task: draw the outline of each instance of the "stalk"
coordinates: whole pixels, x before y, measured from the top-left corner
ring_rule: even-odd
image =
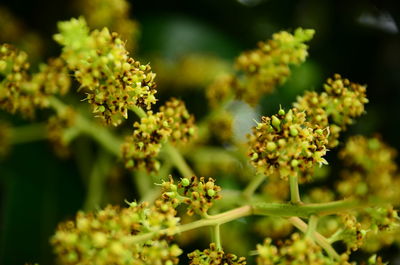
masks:
[[[291,203],[295,204],[299,204],[301,203],[299,191],[298,182],[298,176],[291,176],[289,177],[290,191],[291,199]]]
[[[37,124],[33,124],[16,127],[10,129],[11,131],[11,144],[22,144],[28,142],[38,141],[47,139],[46,127],[45,124],[39,123],[35,123]]]

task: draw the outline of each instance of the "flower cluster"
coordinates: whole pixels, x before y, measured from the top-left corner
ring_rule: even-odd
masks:
[[[157,171],[159,168],[159,163],[156,158],[161,149],[163,143],[166,142],[172,131],[169,125],[172,123],[171,118],[166,120],[164,113],[160,112],[153,114],[150,110],[145,117],[141,118],[140,122],[135,122],[134,125],[135,129],[132,135],[128,136],[122,146],[122,155],[125,162],[125,166],[128,168],[145,168],[149,171]]]
[[[271,93],[276,87],[284,82],[290,74],[290,65],[298,65],[305,61],[308,54],[307,50],[308,46],[304,42],[311,40],[314,34],[314,30],[297,28],[293,35],[285,31],[274,34],[272,39],[265,42],[260,42],[257,49],[245,52],[238,57],[236,61],[236,67],[241,75],[239,79],[239,85],[235,87],[237,97],[253,105],[257,104],[261,96],[266,93]]]
[[[354,215],[348,214],[343,214],[342,217],[342,221],[344,225],[344,227],[340,235],[341,240],[346,244],[349,255],[351,251],[355,251],[357,250],[363,245],[365,237],[367,233],[367,231],[363,229],[361,223],[358,222],[356,217]]]
[[[209,248],[202,251],[196,250],[188,255],[190,265],[246,265],[246,259],[243,257],[238,257],[234,254],[226,253],[222,250],[217,248],[215,244],[211,243]]]
[[[100,29],[107,27],[113,31],[117,32],[127,41],[126,46],[129,51],[133,51],[136,46],[137,38],[139,34],[139,27],[136,21],[129,18],[130,10],[130,3],[125,0],[77,0],[76,3],[77,8],[87,20],[88,24],[91,28]]]
[[[232,75],[226,74],[225,75],[221,75],[216,78],[213,83],[212,83],[208,86],[207,87],[206,92],[206,96],[208,100],[209,104],[212,108],[215,108],[232,97],[232,88],[237,86],[237,81]]]
[[[73,126],[75,125],[76,113],[71,107],[67,107],[65,110],[57,115],[50,117],[47,126],[47,131],[48,137],[53,146],[55,153],[61,157],[65,157],[69,156],[70,152],[68,148],[68,145],[71,139],[71,138],[75,136],[77,132]]]
[[[134,122],[135,129],[132,135],[127,137],[122,147],[122,152],[124,161],[127,168],[145,168],[149,171],[158,171],[159,167],[159,163],[156,159],[163,145],[167,140],[172,142],[173,144],[186,143],[194,137],[196,132],[196,128],[194,122],[194,116],[188,112],[183,101],[173,98],[160,107],[160,111],[154,114],[149,110],[146,117],[141,118],[140,122]]]
[[[175,217],[176,213],[174,209],[165,209],[165,207],[157,207],[157,205],[150,207],[146,204],[142,204],[130,203],[129,207],[123,208],[109,206],[104,209],[94,213],[78,213],[75,221],[70,221],[60,224],[54,236],[52,237],[51,242],[58,257],[62,264],[74,265],[77,264],[97,264],[101,265],[112,264],[120,265],[137,264],[178,264],[178,257],[182,252],[178,246],[169,242],[168,234],[155,233],[152,239],[143,242],[134,240],[143,233],[158,231],[163,228],[172,231],[177,224],[179,219]]]
[[[231,74],[219,75],[212,84],[207,87],[206,94],[210,106],[214,108],[234,96],[237,98],[245,101],[251,105],[256,105],[261,97],[265,94],[272,93],[278,85],[283,84],[291,73],[290,66],[294,65],[298,65],[304,62],[308,54],[308,46],[304,43],[311,40],[314,34],[314,30],[298,28],[293,34],[286,31],[282,31],[273,35],[272,39],[265,42],[259,42],[257,49],[251,50],[243,53],[238,56],[235,64],[237,71],[235,74]]]
[[[225,110],[219,113],[219,115],[212,117],[209,121],[208,125],[209,131],[212,137],[214,137],[220,141],[223,142],[229,142],[232,140],[233,136],[234,118],[230,112]]]
[[[179,181],[177,185],[174,182],[173,178],[170,176],[168,182],[162,182],[162,199],[169,201],[176,207],[182,203],[187,205],[187,214],[192,215],[196,213],[203,216],[207,214],[208,210],[213,204],[214,201],[220,199],[222,195],[218,195],[221,189],[218,185],[215,185],[215,179],[210,178],[206,181],[204,177],[197,178],[196,176],[191,177],[190,179],[184,178]]]
[[[307,120],[313,124],[323,127],[329,127],[330,133],[328,140],[328,147],[332,148],[338,145],[339,133],[347,128],[347,126],[353,123],[353,119],[364,113],[364,105],[369,102],[366,96],[366,86],[351,82],[347,79],[343,79],[340,75],[335,74],[333,78],[329,78],[324,86],[325,91],[319,94],[315,92],[306,92],[302,97],[301,95],[293,105],[301,111],[305,111],[307,115]]]
[[[169,141],[176,144],[182,143],[186,143],[191,140],[195,136],[196,130],[194,116],[190,114],[187,110],[184,101],[173,98],[168,101],[162,106],[160,107],[159,111],[164,114],[166,120],[170,120],[170,127],[172,131],[170,138],[169,136]]]
[[[11,113],[20,112],[23,116],[31,118],[34,116],[35,107],[46,107],[49,103],[49,96],[57,94],[64,94],[69,91],[70,83],[68,73],[61,59],[50,59],[48,64],[43,64],[39,66],[39,71],[31,76],[28,72],[30,66],[27,60],[28,56],[25,52],[17,50],[13,46],[6,44],[0,45],[0,76],[4,76],[0,84],[0,107]]]
[[[395,162],[396,155],[396,151],[388,146],[376,137],[372,138],[368,138],[361,136],[353,136],[348,139],[343,149],[339,152],[339,156],[344,162],[347,168],[342,171],[341,176],[342,180],[337,183],[337,189],[342,196],[356,196],[361,198],[374,197],[387,200],[394,203],[400,203],[400,198],[398,192],[398,187],[400,187],[400,180],[396,177],[397,173],[397,166]]]
[[[149,65],[141,65],[140,62],[129,57],[123,42],[115,32],[111,34],[107,28],[100,30],[95,30],[90,33],[85,21],[82,17],[81,18],[59,23],[60,33],[54,36],[55,40],[63,46],[62,58],[67,62],[68,66],[75,74],[75,76],[87,94],[87,100],[92,106],[93,111],[108,124],[118,125],[122,122],[122,118],[127,118],[128,114],[128,109],[134,106],[149,109],[156,102],[155,93],[156,93],[154,80],[155,76]]]
[[[328,164],[323,157],[327,151],[325,146],[327,142],[328,130],[316,127],[306,122],[306,116],[304,112],[301,112],[296,109],[291,109],[286,113],[282,108],[277,114],[270,117],[262,117],[262,122],[253,127],[253,133],[248,135],[249,141],[249,154],[251,158],[251,163],[257,168],[259,172],[269,176],[278,176],[283,179],[287,179],[290,176],[304,176],[308,177],[316,164]]]
[[[258,254],[257,261],[257,265],[300,264],[312,264],[331,265],[335,264],[350,265],[346,261],[336,262],[324,254],[322,249],[317,245],[310,238],[302,237],[297,233],[293,233],[291,238],[275,245],[272,242],[271,238],[266,238],[263,244],[257,244],[257,250]]]

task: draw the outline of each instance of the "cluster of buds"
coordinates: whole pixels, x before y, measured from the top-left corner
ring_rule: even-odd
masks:
[[[251,158],[251,163],[256,167],[259,172],[269,176],[278,176],[283,179],[287,179],[290,176],[294,176],[307,177],[311,175],[313,169],[316,164],[328,164],[323,157],[326,153],[327,136],[329,135],[329,131],[318,127],[312,126],[312,124],[306,122],[306,114],[295,109],[291,109],[287,112],[280,108],[278,114],[268,117],[262,117],[262,122],[253,127],[253,133],[248,136],[249,154]]]
[[[293,35],[285,31],[274,34],[272,39],[265,42],[260,42],[257,49],[245,52],[238,57],[236,61],[236,67],[241,75],[238,80],[239,84],[234,87],[237,97],[253,105],[257,104],[261,96],[266,93],[270,93],[274,91],[275,87],[283,83],[290,74],[290,65],[298,65],[305,61],[308,54],[308,46],[304,43],[311,40],[314,34],[314,30],[297,28]]]
[[[218,195],[221,190],[220,186],[216,185],[214,179],[210,178],[206,181],[204,177],[197,178],[196,175],[190,178],[182,178],[176,185],[173,179],[170,175],[168,182],[162,182],[162,198],[167,201],[170,201],[175,208],[182,203],[187,205],[187,214],[192,215],[196,213],[202,216],[207,215],[208,209],[212,207],[214,201],[220,199],[222,195]]]
[[[171,134],[172,131],[169,125],[172,123],[171,118],[166,120],[164,113],[160,112],[153,114],[150,110],[145,118],[141,118],[140,122],[135,122],[134,125],[135,129],[132,135],[128,136],[122,146],[122,155],[125,162],[125,166],[129,169],[136,168],[145,168],[149,171],[156,171],[159,169],[160,165],[156,158],[162,147],[162,145],[168,138]]]
[[[355,251],[357,250],[363,245],[367,231],[363,229],[361,223],[358,222],[356,217],[354,215],[348,214],[343,214],[342,217],[342,221],[344,226],[340,233],[336,235],[338,237],[344,242],[347,247],[347,252],[350,254],[351,251]]]
[[[28,74],[29,66],[26,53],[18,50],[7,44],[0,45],[0,76],[4,77],[0,84],[0,107],[11,113],[20,112],[23,116],[31,118],[34,116],[35,107],[46,107],[49,103],[49,96],[56,94],[65,94],[68,90],[70,86],[70,80],[66,69],[61,59],[50,59],[48,64],[43,64],[39,66],[39,72],[32,75]]]
[[[206,92],[206,96],[208,100],[209,104],[212,108],[215,108],[221,105],[221,103],[225,102],[232,97],[233,91],[232,93],[232,88],[237,86],[237,81],[232,75],[226,74],[225,75],[221,75],[216,78],[213,83],[212,83],[208,86],[207,87]]]
[[[365,242],[362,246],[363,251],[365,251],[373,253],[384,247],[391,246],[394,242],[399,240],[400,220],[398,213],[391,205],[389,205],[382,207],[373,207],[364,209],[363,212],[359,212],[357,219],[359,219],[361,223],[363,228],[367,229],[368,233],[367,233]]]
[[[230,112],[225,110],[218,113],[220,114],[213,117],[212,116],[208,123],[209,131],[210,132],[212,137],[214,137],[220,141],[223,142],[229,142],[232,140],[233,136],[234,118]]]
[[[74,110],[70,107],[68,107],[62,112],[49,118],[47,125],[47,132],[49,140],[53,145],[53,150],[61,157],[66,157],[70,155],[70,150],[68,149],[68,145],[72,138],[78,133],[74,127],[75,123],[76,114]]]
[[[242,257],[238,257],[234,254],[226,253],[222,250],[217,248],[215,244],[211,243],[209,248],[202,251],[198,250],[188,254],[189,262],[190,265],[243,265],[247,264],[246,258]]]
[[[156,93],[154,80],[155,76],[149,65],[142,65],[137,61],[129,57],[123,41],[118,36],[115,32],[111,34],[107,28],[100,30],[95,30],[90,33],[85,21],[82,17],[81,18],[59,23],[59,27],[60,33],[54,36],[55,40],[63,46],[62,58],[67,62],[69,68],[75,73],[75,77],[81,85],[81,89],[85,89],[88,101],[92,106],[93,112],[103,119],[107,124],[117,125],[122,122],[122,118],[126,119],[128,115],[128,111],[131,107],[136,106],[149,110],[156,101],[155,94]]]
[[[141,234],[159,230],[161,228],[172,230],[178,224],[179,219],[175,217],[175,210],[167,211],[161,209],[155,205],[150,207],[146,204],[129,203],[129,207],[122,209],[118,207],[109,206],[95,213],[86,214],[81,212],[78,213],[75,221],[70,221],[60,224],[54,236],[52,237],[51,242],[58,257],[62,264],[72,265],[81,264],[97,264],[101,265],[112,264],[120,265],[133,264],[143,265],[148,264],[178,264],[178,257],[182,252],[178,246],[170,243],[166,236],[159,233],[155,233],[154,238],[145,242],[139,242],[135,241],[135,237]]]
[[[99,29],[106,27],[110,28],[112,31],[117,32],[127,41],[126,46],[129,51],[133,51],[136,46],[137,38],[139,34],[139,27],[136,21],[129,18],[130,12],[130,3],[125,0],[80,0],[76,1],[77,9],[86,19],[90,28]]]
[[[196,129],[193,115],[189,114],[183,101],[173,98],[160,107],[160,111],[154,114],[149,110],[146,117],[141,118],[140,122],[134,122],[135,129],[132,135],[127,137],[122,147],[123,158],[128,169],[137,168],[145,168],[149,171],[158,171],[159,167],[159,163],[156,159],[163,145],[167,140],[174,144],[177,144],[182,142],[186,143],[192,139],[195,135]]]
[[[337,189],[341,195],[346,197],[351,196],[355,196],[361,198],[374,197],[387,200],[393,203],[400,203],[400,198],[397,187],[400,187],[400,180],[396,177],[397,171],[397,166],[395,162],[396,156],[396,151],[384,143],[378,138],[367,138],[363,136],[354,136],[348,139],[343,149],[339,152],[339,156],[344,162],[347,168],[342,171],[341,176],[342,180],[337,183]]]
[[[186,143],[192,139],[195,135],[196,131],[195,122],[194,116],[190,114],[186,108],[185,103],[181,100],[175,99],[177,98],[173,98],[168,101],[162,106],[161,105],[160,110],[164,115],[165,119],[170,120],[170,128],[172,132],[168,140],[175,144],[182,143]]]
[[[340,132],[346,129],[348,125],[353,124],[353,119],[365,113],[364,106],[369,101],[366,97],[366,86],[351,82],[347,79],[343,79],[340,75],[335,74],[333,78],[329,78],[324,86],[325,91],[319,94],[315,92],[307,92],[302,96],[298,98],[296,103],[294,103],[294,107],[306,112],[308,121],[316,125],[323,127],[329,126],[330,132],[328,147],[332,148],[338,145],[339,141],[338,140]]]
[[[271,238],[266,238],[263,244],[257,244],[257,250],[258,254],[257,261],[257,265],[284,264],[332,264],[351,265],[344,260],[337,263],[324,254],[323,250],[309,238],[305,237],[301,237],[298,233],[293,233],[291,238],[275,245],[272,242]]]

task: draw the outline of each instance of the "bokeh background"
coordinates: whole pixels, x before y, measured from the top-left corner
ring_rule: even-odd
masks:
[[[165,92],[190,100],[189,108],[199,120],[207,111],[203,88],[196,83],[181,85],[186,74],[176,70],[176,64],[184,58],[195,55],[206,56],[217,60],[224,67],[230,67],[235,57],[243,50],[254,48],[258,41],[268,39],[274,32],[302,27],[316,29],[316,36],[310,43],[309,58],[305,64],[295,69],[289,81],[272,95],[264,98],[256,110],[263,115],[275,112],[279,105],[287,106],[305,89],[320,89],[326,78],[337,72],[353,81],[368,85],[368,97],[370,101],[366,108],[367,112],[346,134],[360,133],[366,135],[380,134],[385,142],[400,150],[400,10],[397,1],[271,0],[205,0],[195,1],[159,0],[132,1],[131,17],[138,21],[140,28],[139,42],[134,54],[144,62],[154,63],[155,72],[159,69],[159,83],[161,99]],[[42,264],[53,264],[53,257],[48,241],[58,222],[73,216],[82,207],[85,189],[76,159],[60,159],[55,156],[50,147],[45,141],[13,146],[9,155],[0,160],[0,264],[23,264],[27,262],[38,262]],[[56,22],[78,15],[71,6],[71,1],[55,1],[1,0],[0,5],[13,13],[22,23],[27,32],[34,31],[45,41],[37,60],[59,54],[59,48],[51,39],[56,30]],[[25,124],[24,120],[1,112],[0,117],[14,124]],[[397,249],[384,249],[383,255],[396,264]],[[79,144],[89,157],[93,146],[83,140]],[[124,193],[134,192],[133,184],[126,180]],[[168,76],[166,69],[175,71],[174,75]],[[27,35],[22,35],[29,41],[36,41]],[[3,43],[16,41],[0,39]],[[116,184],[115,189],[121,188]]]

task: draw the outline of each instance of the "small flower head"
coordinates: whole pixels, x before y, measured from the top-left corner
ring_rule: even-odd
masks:
[[[270,93],[274,91],[275,87],[285,82],[290,73],[290,65],[298,65],[305,61],[308,54],[308,46],[304,43],[311,40],[314,34],[314,30],[298,28],[293,34],[284,31],[274,34],[272,40],[265,42],[260,42],[257,49],[246,52],[240,55],[236,61],[236,67],[242,75],[239,80],[239,84],[235,86],[237,98],[242,99],[252,105],[257,104],[261,96],[266,93]]]
[[[312,125],[306,122],[306,116],[304,112],[300,112],[296,109],[292,109],[282,115],[277,114],[270,117],[262,117],[262,122],[257,124],[253,129],[253,133],[248,136],[251,162],[259,171],[269,176],[274,175],[285,179],[289,176],[302,176],[310,173],[316,164],[326,164],[327,162],[323,157],[326,153],[326,147],[328,130],[310,126]]]
[[[220,199],[222,195],[219,195],[221,188],[216,184],[214,179],[210,178],[206,181],[204,177],[197,178],[196,175],[190,178],[182,178],[178,184],[174,184],[174,179],[170,176],[168,182],[163,182],[162,187],[162,197],[166,200],[171,202],[175,207],[181,204],[187,204],[187,212],[190,216],[196,213],[203,216],[203,215],[207,214],[208,210],[212,206],[214,201]]]
[[[263,244],[256,245],[258,254],[257,259],[257,264],[261,265],[280,264],[323,264],[332,265],[336,264],[347,265],[351,265],[345,260],[341,261],[340,263],[333,260],[330,257],[326,256],[320,246],[313,242],[310,238],[302,237],[297,233],[293,233],[290,239],[284,241],[280,241],[276,244],[273,244],[271,238],[266,238]]]
[[[164,105],[160,107],[160,111],[164,114],[165,119],[170,121],[170,127],[172,131],[169,140],[173,143],[177,144],[182,143],[186,143],[192,139],[196,135],[197,128],[195,127],[194,116],[190,114],[187,110],[184,102],[175,98],[172,98],[164,104]]]
[[[226,253],[222,250],[217,248],[215,244],[211,243],[209,248],[202,251],[196,250],[188,255],[190,265],[220,265],[218,264],[225,265],[243,265],[247,264],[245,257],[238,257],[234,254]]]
[[[159,167],[159,163],[156,158],[161,149],[162,145],[168,138],[171,134],[170,123],[171,125],[171,119],[166,119],[164,113],[160,112],[154,114],[149,110],[147,117],[141,118],[140,122],[135,122],[134,125],[135,129],[132,135],[127,137],[122,147],[122,153],[126,168],[145,168],[149,171],[157,171]]]
[[[94,213],[86,213],[79,212],[74,222],[70,221],[60,224],[54,236],[52,237],[51,242],[58,257],[62,264],[96,264],[103,265],[112,264],[121,265],[129,263],[142,265],[149,264],[178,264],[178,257],[182,252],[178,246],[167,241],[165,235],[155,233],[154,238],[146,242],[137,243],[133,240],[134,236],[151,231],[157,231],[164,228],[173,228],[177,223],[179,219],[175,217],[176,211],[163,211],[156,205],[150,207],[146,204],[141,204],[131,203],[128,208],[122,208],[109,206],[104,209]]]
[[[110,33],[107,28],[100,30],[95,30],[90,33],[88,28],[84,19],[80,18],[65,22],[59,24],[60,33],[55,35],[55,40],[64,46],[62,56],[67,63],[69,68],[75,73],[75,76],[87,94],[86,98],[92,106],[93,112],[103,119],[107,124],[117,125],[122,122],[122,118],[127,118],[128,110],[131,106],[138,106],[149,110],[156,101],[155,94],[156,93],[154,80],[155,76],[149,65],[143,65],[128,56],[124,43],[116,33]]]
[[[373,197],[383,199],[396,203],[400,202],[400,197],[398,193],[398,189],[400,182],[396,175],[397,167],[395,160],[397,153],[394,149],[385,144],[379,137],[368,138],[361,136],[354,136],[348,139],[343,149],[339,152],[339,156],[344,162],[346,167],[341,174],[341,179],[337,184],[338,191],[343,196],[355,196],[361,198]]]
[[[321,127],[325,127],[329,126],[330,132],[328,139],[328,147],[332,148],[338,145],[339,141],[338,139],[341,131],[346,130],[347,126],[353,123],[353,119],[360,116],[364,113],[364,105],[369,102],[366,96],[366,86],[360,85],[343,78],[336,73],[333,78],[329,78],[324,86],[325,91],[319,94],[312,92],[307,92],[302,96],[298,98],[296,103],[294,103],[294,107],[306,112],[308,121],[313,124]]]
[[[7,44],[0,45],[0,76],[5,77],[0,84],[0,107],[11,113],[20,112],[24,117],[33,118],[34,116],[36,107],[42,108],[48,106],[48,97],[55,94],[64,94],[69,91],[70,80],[62,59],[50,59],[48,65],[42,64],[39,68],[39,72],[32,75],[28,74],[29,66],[26,53],[18,50]]]
[[[209,104],[212,108],[215,108],[220,105],[224,102],[232,97],[233,93],[233,88],[237,86],[236,81],[236,79],[231,75],[221,75],[216,78],[215,81],[208,86],[206,92],[206,96],[208,100]]]

